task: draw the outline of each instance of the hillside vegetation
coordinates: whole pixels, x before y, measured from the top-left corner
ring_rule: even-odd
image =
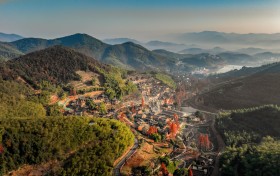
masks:
[[[65,89],[69,89],[68,85],[71,81],[80,80],[81,78],[77,73],[77,71],[92,72],[97,74],[101,76],[101,81],[105,84],[101,85],[105,90],[109,89],[112,93],[111,97],[121,98],[122,96],[135,91],[135,86],[130,82],[126,82],[124,79],[127,71],[109,65],[103,64],[99,62],[94,59],[77,52],[71,49],[60,46],[53,46],[55,47],[48,48],[44,50],[34,52],[6,62],[0,66],[0,72],[4,80],[16,80],[20,78],[27,82],[31,86],[36,89],[42,89],[47,81],[48,83],[48,87],[52,86],[55,87],[59,86]]]
[[[109,70],[110,67],[102,64],[91,58],[85,56],[79,53],[67,48],[59,46],[55,46],[47,49],[36,52],[34,52],[6,62],[6,68],[9,68],[3,71],[3,77],[12,75],[13,77],[20,76],[26,80],[33,85],[38,85],[41,80],[46,80],[55,84],[62,83],[67,83],[71,80],[78,80],[80,76],[74,72],[80,70],[86,71],[90,71],[97,72],[97,68]]]
[[[0,62],[1,60],[4,61],[14,58],[19,57],[21,55],[23,55],[23,53],[18,50],[14,48],[9,44],[8,43],[4,43],[0,42]]]
[[[156,73],[155,76],[156,80],[157,79],[168,86],[174,89],[176,89],[176,84],[172,78],[168,75],[160,73]]]
[[[16,169],[24,164],[37,164],[56,159],[61,162],[61,166],[59,170],[51,171],[51,175],[102,175],[106,176],[112,174],[113,163],[129,146],[133,144],[134,137],[129,128],[115,120],[90,118],[84,117],[50,117],[46,118],[42,117],[30,118],[31,117],[23,118],[12,117],[10,118],[0,118],[0,140],[4,148],[4,152],[0,156],[1,163],[0,168],[0,176],[12,170]]]
[[[0,100],[1,98],[0,105],[0,117],[15,117],[13,116],[22,117],[30,117],[45,116],[46,112],[42,104],[38,103],[35,101],[30,100],[29,97],[32,93],[32,92],[29,88],[22,84],[18,83],[14,81],[5,81],[0,78]]]
[[[233,78],[223,79],[223,81],[218,84],[214,85],[214,86],[197,97],[197,104],[207,107],[218,109],[224,109],[229,110],[234,109],[247,108],[259,106],[267,104],[275,104],[280,105],[280,78],[280,63],[276,63],[261,67],[257,69],[246,69],[242,70],[238,73],[231,72],[232,74],[241,76]]]
[[[280,108],[277,106],[270,105],[272,106],[266,106],[255,108],[239,110],[228,113],[221,114],[219,118],[216,121],[216,126],[221,133],[227,146],[228,146],[222,155],[220,160],[223,175],[236,175],[235,173],[242,175],[280,175],[279,163],[280,159],[280,140],[279,142],[280,132],[279,126],[280,124]]]

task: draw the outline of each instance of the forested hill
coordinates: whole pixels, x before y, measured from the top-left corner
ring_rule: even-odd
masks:
[[[228,110],[233,109],[246,108],[259,106],[267,104],[275,104],[280,105],[280,67],[280,63],[277,63],[257,68],[252,68],[244,69],[234,72],[232,72],[228,75],[237,75],[234,80],[230,78],[222,82],[211,87],[208,91],[196,97],[196,102],[200,105],[217,109],[224,109]],[[222,75],[228,76],[224,74]]]
[[[127,42],[122,44],[110,46],[105,50],[102,60],[106,63],[109,63],[115,65],[120,65],[123,67],[127,66],[131,68],[135,68],[138,70],[144,70],[149,69],[156,70],[160,68],[170,68],[174,67],[175,61],[174,63],[174,59],[171,59],[148,50],[142,46],[131,42]]]
[[[265,72],[267,73],[280,72],[280,64],[278,63],[273,63],[271,64],[263,65],[259,67],[243,67],[242,69],[238,70],[234,70],[227,72],[219,74],[211,75],[208,77],[213,80],[217,79],[215,80],[217,81],[222,80],[226,80],[235,78],[248,76],[252,75],[256,73],[260,73]]]
[[[99,62],[92,58],[86,56],[71,49],[66,48],[61,46],[53,46],[55,47],[48,48],[44,50],[34,52],[6,62],[4,66],[2,66],[1,71],[2,77],[5,79],[15,79],[19,76],[30,83],[34,85],[38,84],[40,81],[45,80],[56,84],[63,83],[67,83],[72,80],[79,80],[79,75],[74,72],[79,70],[97,72],[104,70],[110,73],[111,66],[106,65]]]
[[[233,111],[230,113],[226,113],[220,114],[220,117],[216,121],[216,126],[221,133],[227,146],[226,150],[221,155],[220,165],[223,175],[246,175],[250,176],[261,175],[280,175],[280,170],[279,166],[280,156],[279,150],[280,146],[280,131],[279,127],[280,123],[280,108],[272,105],[248,109],[244,109]]]
[[[69,47],[94,58],[99,59],[101,58],[103,52],[108,45],[97,39],[86,34],[76,34],[68,36],[50,40],[37,38],[27,38],[15,41],[10,43],[10,44],[20,51],[24,53],[28,53],[36,51],[47,48],[52,46],[59,45]]]
[[[0,117],[0,141],[3,148],[3,153],[0,153],[0,175],[6,174],[10,171],[15,170],[24,165],[38,165],[50,162],[56,161],[56,164],[49,168],[48,172],[41,174],[52,175],[80,175],[87,176],[96,175],[105,176],[112,175],[113,165],[114,161],[124,153],[133,143],[134,137],[130,129],[119,121],[102,118],[76,117],[27,117],[15,118],[17,117],[3,118]]]
[[[21,55],[23,55],[23,53],[16,49],[14,47],[9,44],[8,43],[0,42],[0,62],[3,61],[18,57]]]

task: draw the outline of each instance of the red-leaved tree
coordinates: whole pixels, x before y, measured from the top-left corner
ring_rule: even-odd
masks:
[[[167,169],[165,164],[163,163],[161,163],[161,171],[163,175],[164,176],[168,176],[169,174],[168,170]]]
[[[149,130],[148,130],[147,134],[150,135],[154,134],[158,132],[158,130],[156,126],[150,126]]]

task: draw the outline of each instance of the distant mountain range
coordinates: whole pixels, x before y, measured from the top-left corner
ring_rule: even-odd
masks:
[[[9,34],[1,33],[0,31],[0,41],[5,42],[10,42],[18,40],[23,38],[25,38],[21,36],[16,34]]]
[[[211,49],[194,48],[188,48],[181,51],[178,53],[187,54],[200,54],[205,53],[214,54],[218,54],[224,52],[228,51],[227,50],[220,47],[215,47]]]
[[[255,33],[246,34],[228,33],[212,31],[205,31],[201,32],[192,32],[188,33],[178,34],[173,37],[174,41],[186,44],[188,43],[192,43],[200,45],[200,44],[205,45],[216,45],[220,46],[224,45],[249,46],[258,46],[275,48],[275,46],[279,46],[280,44],[280,33],[270,34],[253,34]]]
[[[179,44],[170,42],[166,42],[157,40],[155,40],[147,42],[141,42],[137,40],[128,38],[115,38],[111,39],[107,39],[103,40],[103,42],[114,45],[116,44],[120,44],[128,42],[133,42],[133,43],[141,45],[150,50],[162,49],[167,50],[173,52],[177,52],[184,49],[188,47],[193,47],[196,45],[191,45]]]
[[[136,44],[142,44],[141,42],[134,39],[126,38],[113,38],[111,39],[107,39],[103,40],[103,42],[111,45],[122,44],[128,42],[132,42]]]
[[[25,54],[44,49],[57,45],[59,45],[71,48],[90,57],[92,57],[104,63],[110,64],[124,68],[131,69],[139,69],[143,70],[152,69],[160,69],[169,68],[173,66],[171,58],[166,58],[162,56],[152,52],[145,48],[140,45],[135,44],[131,42],[127,42],[122,44],[114,45],[110,45],[103,42],[97,39],[86,34],[76,34],[68,36],[50,40],[37,38],[26,38],[18,40],[13,42],[7,43],[2,43],[3,46],[10,46],[9,50],[13,53],[17,53],[18,55]],[[14,55],[11,54],[6,57],[6,61],[8,59],[14,58]]]
[[[247,65],[262,62],[268,60],[268,63],[278,59],[279,54],[265,52],[264,54],[259,53],[255,55],[241,54],[237,52],[230,52],[220,47],[216,47],[208,50],[197,48],[191,48],[183,50],[182,52],[187,54],[181,54],[161,49],[151,51],[142,46],[142,45],[131,42],[127,42],[120,44],[111,45],[86,34],[75,34],[73,35],[67,36],[50,40],[37,38],[26,38],[11,42],[0,42],[0,60],[8,60],[36,51],[59,45],[71,48],[90,57],[94,58],[104,63],[127,69],[134,69],[143,71],[147,70],[151,70],[180,71],[190,71],[197,67],[207,67],[211,68],[219,66],[228,64]],[[152,41],[147,43],[147,45],[154,46],[163,46],[167,47],[174,46],[177,44],[166,42]],[[247,50],[262,51],[262,49],[250,48]],[[124,41],[129,39],[119,39]]]

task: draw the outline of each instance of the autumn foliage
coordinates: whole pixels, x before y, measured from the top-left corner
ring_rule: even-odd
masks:
[[[144,96],[143,98],[142,96],[141,105],[143,109],[145,105],[145,103]]]
[[[156,126],[151,126],[148,131],[147,134],[150,135],[154,134],[158,132],[158,130]]]
[[[124,119],[126,116],[122,111],[119,116],[119,120],[122,121],[126,120]]]
[[[4,151],[4,148],[0,143],[0,153],[1,155]]]
[[[168,170],[167,169],[165,164],[163,163],[161,163],[161,171],[163,175],[164,176],[168,176],[169,174]]]
[[[210,148],[210,142],[208,134],[201,134],[200,133],[198,142],[201,149],[202,148],[203,148],[207,150]]]
[[[174,122],[168,122],[169,127],[170,131],[170,132],[167,137],[168,138],[175,138],[176,134],[177,134],[178,130],[179,129],[178,124],[177,124]]]
[[[180,125],[178,119],[179,121],[179,117],[175,112],[174,114],[174,120],[176,124],[178,129],[180,128]]]
[[[188,172],[188,176],[193,176],[193,174],[192,169],[189,169]]]

